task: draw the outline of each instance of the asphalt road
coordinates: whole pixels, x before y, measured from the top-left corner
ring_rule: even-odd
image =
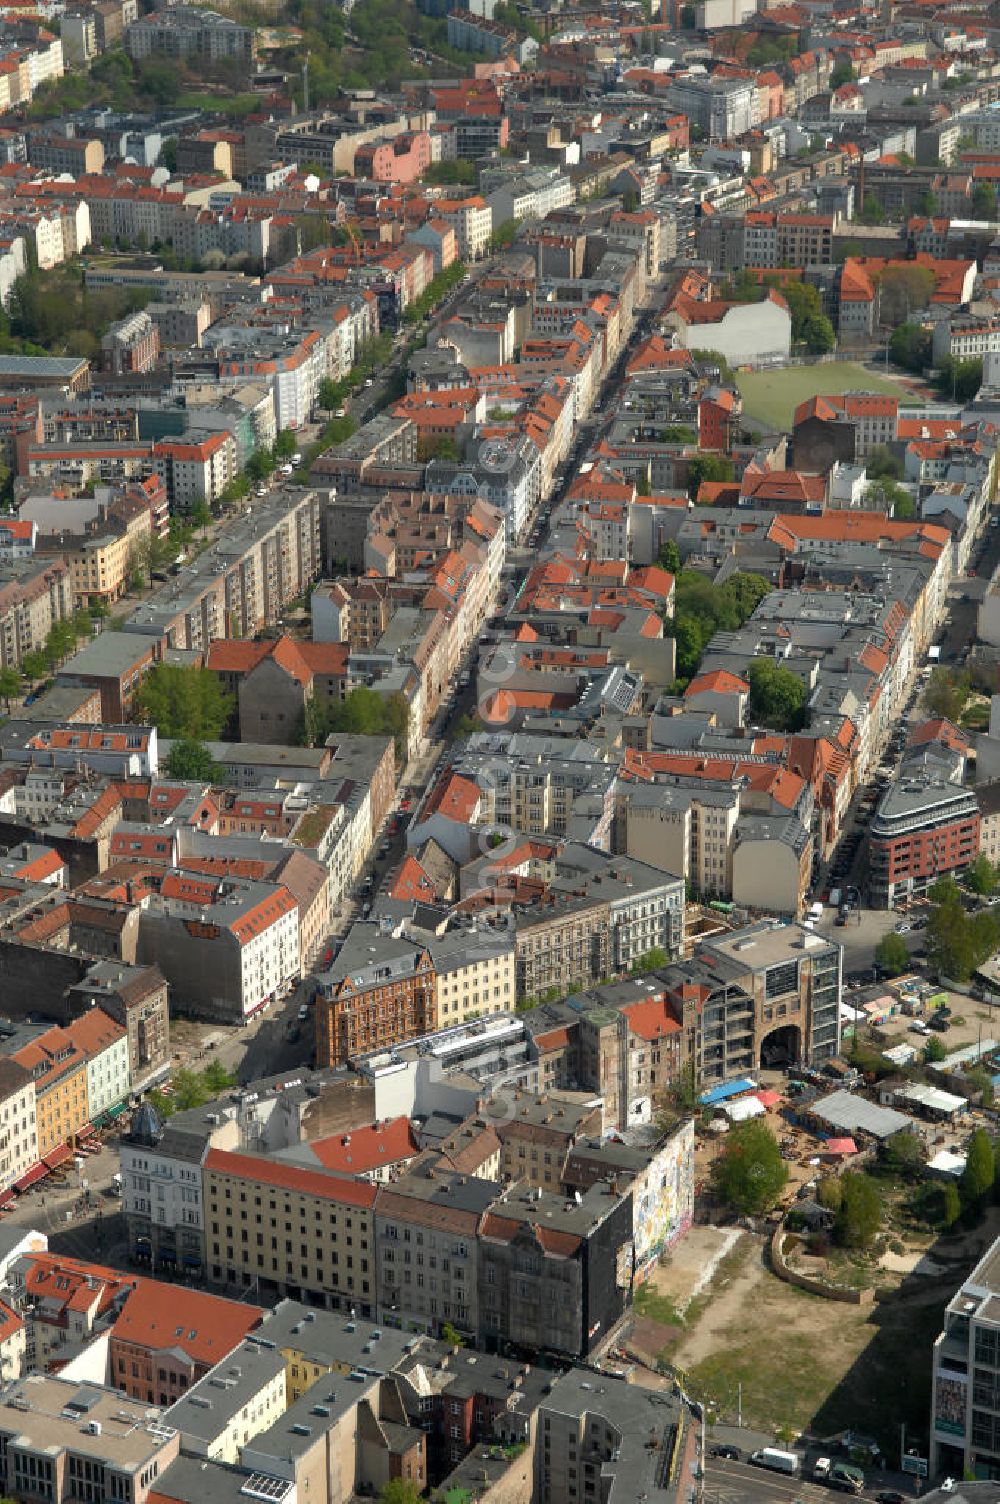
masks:
[[[782,1500],[792,1504],[800,1500],[805,1504],[831,1504],[835,1498],[843,1498],[818,1485],[738,1462],[708,1458],[705,1469],[705,1504],[747,1504],[751,1501],[758,1501],[762,1504],[778,1504]]]
[[[832,1504],[851,1497],[873,1500],[881,1489],[896,1488],[906,1496],[919,1497],[916,1480],[900,1475],[869,1471],[869,1486],[861,1496],[848,1495],[802,1477],[794,1478],[739,1462],[706,1458],[704,1504],[750,1504],[753,1500],[765,1504]]]

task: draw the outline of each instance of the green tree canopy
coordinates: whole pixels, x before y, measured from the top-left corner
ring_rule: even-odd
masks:
[[[949,719],[958,723],[972,688],[971,680],[967,674],[958,674],[940,665],[932,671],[923,695],[923,703],[930,715]]]
[[[926,1161],[926,1156],[922,1141],[916,1133],[904,1130],[892,1135],[880,1143],[878,1150],[878,1164],[890,1174],[914,1181],[921,1179]]]
[[[823,354],[835,348],[836,336],[829,318],[824,314],[819,290],[812,284],[787,280],[781,287],[781,293],[789,307],[792,320],[791,336],[793,343],[804,345],[810,353]]]
[[[218,675],[207,669],[158,664],[147,676],[141,685],[137,697],[137,705],[141,715],[157,726],[161,737],[215,740],[219,738],[228,721],[233,708],[233,697],[225,693]]]
[[[997,202],[997,197],[995,189],[989,182],[978,182],[974,188],[972,198],[972,212],[974,218],[982,220],[994,220],[996,216]]]
[[[266,450],[256,450],[248,459],[245,468],[246,475],[253,483],[258,484],[269,478],[273,468],[273,460],[270,452]],[[328,405],[323,401],[322,392],[324,382],[320,382],[319,399],[322,406]]]
[[[944,400],[967,401],[975,397],[982,383],[983,361],[979,358],[954,359],[951,355],[944,357],[935,376],[935,384],[939,394]]]
[[[911,493],[891,479],[887,477],[876,480],[866,488],[866,505],[869,509],[884,511],[897,520],[911,520],[916,516],[917,510],[916,503]]]
[[[928,919],[926,945],[929,958],[942,975],[960,982],[968,981],[973,972],[1000,946],[1000,920],[992,908],[968,915],[960,901],[934,902]]]
[[[401,757],[405,751],[409,719],[409,708],[405,699],[396,692],[384,697],[366,686],[358,686],[342,701],[332,707],[326,719],[327,733],[336,731],[367,735],[391,735],[395,741],[397,757]]]
[[[660,548],[657,563],[663,568],[671,572],[677,578],[680,574],[682,565],[677,543],[672,539],[667,539]]]
[[[841,1246],[853,1248],[868,1248],[880,1230],[882,1218],[881,1199],[877,1185],[869,1176],[861,1172],[847,1172],[842,1177],[842,1200],[834,1225],[834,1237]]]
[[[994,1159],[992,1142],[983,1128],[977,1128],[972,1134],[967,1147],[966,1163],[960,1178],[960,1188],[963,1199],[967,1205],[981,1205],[992,1190],[994,1182]]]
[[[749,710],[753,719],[764,725],[780,730],[791,731],[800,730],[803,723],[806,689],[804,682],[799,675],[767,658],[752,659],[746,674],[750,685]]]
[[[420,1491],[412,1480],[401,1478],[396,1478],[390,1480],[382,1486],[378,1498],[380,1504],[421,1504],[421,1498]]]
[[[213,760],[207,747],[199,740],[188,738],[182,738],[173,742],[167,760],[167,772],[171,778],[208,783],[218,782],[220,770]]]
[[[10,701],[21,693],[22,686],[22,678],[17,669],[10,667],[0,668],[0,697],[3,701],[9,715],[11,706]]]
[[[876,278],[879,300],[879,318],[883,326],[894,327],[908,320],[911,313],[926,307],[934,290],[935,284],[934,274],[929,268],[910,262],[891,262]]]
[[[717,586],[697,571],[685,570],[676,576],[674,617],[665,623],[665,630],[675,638],[677,675],[688,680],[696,671],[705,648],[716,630],[734,631],[749,618],[759,602],[772,588],[762,576],[739,572],[733,575],[721,586]]]
[[[751,1120],[735,1126],[730,1130],[712,1167],[713,1186],[720,1199],[740,1215],[761,1216],[772,1209],[779,1199],[788,1177],[788,1171],[775,1137],[762,1122]]]
[[[908,948],[903,937],[894,933],[889,933],[882,938],[875,950],[875,959],[889,976],[897,976],[910,968],[911,962]]]
[[[923,1053],[924,1063],[929,1064],[935,1064],[946,1058],[947,1051],[942,1040],[937,1034],[927,1040]]]
[[[930,332],[917,323],[905,322],[897,326],[890,337],[890,352],[893,362],[909,371],[920,372],[924,370],[932,363],[932,342]]]
[[[44,678],[48,668],[47,661],[44,654],[38,649],[24,654],[21,663],[21,669],[26,679],[33,683]]]
[[[967,870],[965,876],[965,881],[972,891],[982,896],[991,896],[996,889],[998,877],[997,870],[984,854],[980,853]]]
[[[688,495],[695,500],[702,482],[731,482],[734,478],[734,469],[732,461],[723,456],[714,454],[700,454],[689,460],[687,467],[687,481]]]

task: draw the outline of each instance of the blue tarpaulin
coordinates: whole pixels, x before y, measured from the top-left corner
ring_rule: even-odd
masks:
[[[756,1089],[757,1083],[748,1077],[731,1082],[722,1084],[701,1095],[698,1100],[702,1105],[711,1106],[731,1098]]]

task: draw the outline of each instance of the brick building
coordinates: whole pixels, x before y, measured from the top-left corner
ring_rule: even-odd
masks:
[[[974,790],[924,774],[914,774],[901,779],[888,789],[879,805],[870,828],[870,880],[871,902],[891,908],[896,902],[926,891],[941,875],[966,869],[979,853],[981,813]]]
[[[264,1309],[191,1289],[185,1290],[181,1304],[174,1289],[168,1284],[141,1278],[128,1296],[112,1330],[109,1345],[109,1372],[113,1386],[133,1399],[163,1406],[174,1402],[237,1346],[265,1315]]]
[[[381,935],[370,925],[355,925],[330,970],[319,977],[315,1001],[316,1061],[320,1068],[341,1064],[357,1054],[418,1038],[436,1027],[436,974],[429,950],[410,941]]]

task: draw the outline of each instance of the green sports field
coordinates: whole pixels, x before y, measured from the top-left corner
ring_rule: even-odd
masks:
[[[855,362],[830,362],[811,366],[799,366],[759,372],[737,372],[736,380],[743,397],[745,418],[758,420],[779,430],[790,430],[794,411],[799,404],[814,395],[835,394],[853,390],[890,393],[899,397],[902,404],[914,404],[915,400],[902,383],[877,375]]]

